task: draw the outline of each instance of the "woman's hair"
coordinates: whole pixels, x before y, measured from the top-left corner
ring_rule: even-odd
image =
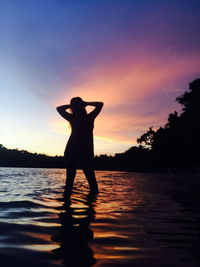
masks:
[[[75,97],[71,99],[70,104],[72,113],[78,115],[83,115],[87,114],[85,107],[84,102],[81,97]]]
[[[75,97],[70,100],[70,105],[77,105],[78,103],[78,105],[83,102],[82,98],[80,97]]]

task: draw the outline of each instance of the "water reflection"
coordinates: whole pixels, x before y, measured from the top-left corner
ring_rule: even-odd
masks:
[[[96,261],[93,252],[87,243],[93,239],[93,233],[89,226],[91,222],[95,219],[95,205],[97,196],[93,194],[89,194],[87,195],[76,192],[70,199],[64,192],[62,210],[59,216],[60,220],[61,226],[56,234],[52,238],[52,240],[58,242],[60,247],[52,251],[62,259],[62,264],[66,266],[71,266],[88,267],[93,265]]]
[[[97,176],[100,192],[96,201],[95,197],[87,194],[88,190],[85,178],[81,172],[77,172],[77,178],[71,200],[63,195],[63,186],[65,182],[65,170],[47,169],[40,169],[0,168],[0,181],[1,187],[0,204],[0,250],[1,266],[40,266],[44,267],[67,266],[89,267],[122,266],[152,266],[156,267],[167,266],[195,267],[200,265],[198,250],[200,245],[199,232],[200,211],[198,207],[200,182],[199,176],[175,176],[169,175],[98,171]]]

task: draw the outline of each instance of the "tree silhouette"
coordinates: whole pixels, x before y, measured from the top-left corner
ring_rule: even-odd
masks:
[[[200,133],[200,124],[198,123],[200,115],[200,79],[197,79],[189,84],[189,90],[182,95],[176,98],[176,101],[183,106],[182,109],[182,113],[178,115],[177,111],[169,114],[167,122],[164,127],[160,127],[157,131],[154,131],[151,126],[148,131],[141,136],[137,141],[140,146],[143,144],[148,148],[154,151],[154,155],[155,159],[159,165],[172,166],[195,165],[199,165],[200,142],[199,143]]]
[[[182,107],[183,112],[182,115],[183,115],[187,114],[195,116],[200,110],[200,104],[199,106],[200,96],[200,79],[196,79],[189,84],[189,92],[186,92],[182,95],[176,98],[176,101],[182,105],[183,105],[183,109]]]
[[[138,137],[137,142],[141,147],[144,142],[144,145],[148,148],[152,149],[153,147],[154,138],[155,132],[153,129],[153,126],[152,126],[148,128],[150,129],[139,138]]]

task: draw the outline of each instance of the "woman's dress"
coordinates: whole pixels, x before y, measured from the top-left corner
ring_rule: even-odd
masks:
[[[80,168],[84,169],[91,168],[93,161],[94,156],[93,139],[94,118],[88,114],[87,115],[81,116],[72,116],[69,122],[70,122],[72,131],[66,146],[65,152],[64,154],[65,158],[66,168]]]

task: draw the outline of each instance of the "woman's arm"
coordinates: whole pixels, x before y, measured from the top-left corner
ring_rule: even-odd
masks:
[[[103,102],[84,102],[85,104],[85,106],[93,106],[96,108],[91,112],[88,114],[95,119],[97,117],[101,110],[103,106]]]
[[[73,115],[66,111],[66,110],[71,108],[71,106],[69,105],[61,105],[63,106],[59,106],[56,108],[59,114],[64,118],[69,121],[71,120],[72,116]]]

